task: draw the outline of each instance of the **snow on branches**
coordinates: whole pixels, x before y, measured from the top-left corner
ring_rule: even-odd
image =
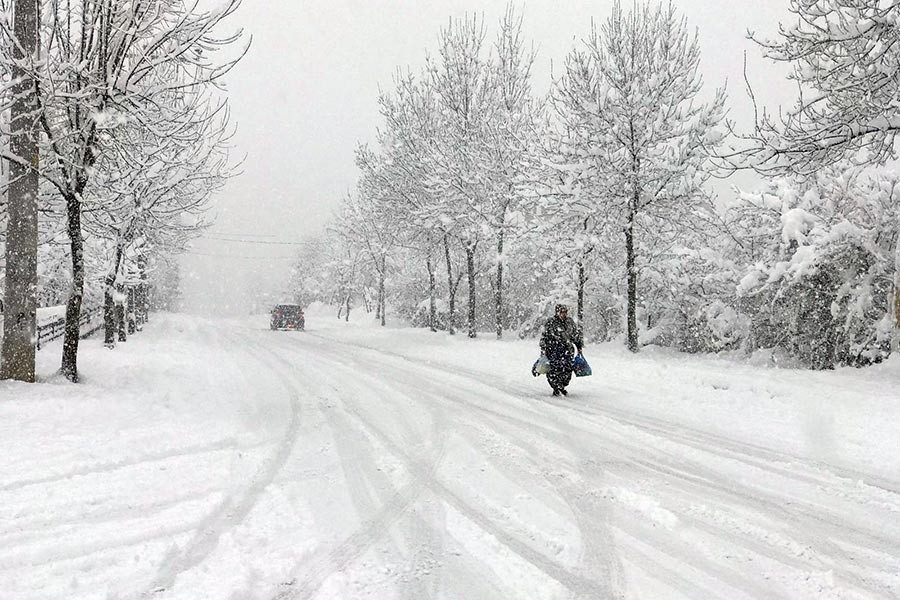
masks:
[[[837,364],[857,365],[880,361],[890,352],[891,330],[891,291],[895,268],[893,257],[897,246],[896,224],[900,216],[900,178],[897,174],[880,172],[863,175],[827,170],[804,182],[783,179],[759,194],[745,194],[732,212],[744,233],[745,248],[753,246],[752,264],[737,285],[740,307],[752,320],[748,350],[781,346],[814,368],[830,368]]]
[[[752,35],[767,58],[792,64],[791,78],[797,82],[799,98],[792,109],[776,116],[764,112],[759,118],[754,132],[739,136],[742,144],[724,158],[733,166],[757,168],[760,172],[779,175],[794,173],[809,176],[822,167],[849,160],[857,164],[881,163],[895,155],[895,143],[900,127],[900,2],[865,0],[790,0],[790,11],[797,18],[788,25],[781,24],[778,37],[771,39]]]
[[[625,275],[627,282],[627,325],[629,350],[639,350],[637,316],[639,300],[637,286],[639,246],[666,232],[671,224],[690,220],[691,205],[705,198],[701,187],[713,172],[708,159],[722,137],[718,127],[724,115],[724,91],[718,90],[710,102],[701,102],[700,52],[696,37],[672,6],[637,5],[628,13],[617,2],[609,19],[585,41],[586,50],[575,50],[567,57],[565,74],[554,90],[554,104],[561,123],[556,162],[565,182],[576,189],[584,211],[602,226],[609,237],[624,232]]]

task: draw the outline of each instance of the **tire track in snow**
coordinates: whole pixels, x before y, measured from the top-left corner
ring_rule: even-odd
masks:
[[[398,574],[402,583],[398,591],[402,599],[413,600],[437,596],[440,585],[441,563],[432,558],[444,547],[444,526],[439,529],[428,523],[417,511],[422,510],[424,488],[394,528],[395,535],[405,539],[405,552],[407,556],[407,570]],[[423,436],[406,417],[406,412],[395,395],[397,389],[382,385],[375,392],[379,403],[392,404],[398,409],[391,411],[391,422],[396,425],[405,447],[415,449],[432,474],[436,474],[444,460],[447,451],[448,431],[441,410],[431,410],[431,426]],[[393,487],[389,479],[373,461],[369,461],[368,481],[376,490],[381,491],[381,502],[389,500],[385,492]],[[338,394],[345,408],[355,396],[346,392]],[[412,406],[422,407],[421,399],[416,403],[411,396],[403,396]],[[418,565],[421,561],[417,556],[425,548],[425,566]],[[352,425],[344,419],[344,430],[349,431]],[[367,392],[373,391],[373,387],[367,386]]]
[[[569,442],[581,455],[603,455],[610,457],[603,464],[602,474],[611,471],[629,479],[640,473],[662,482],[661,490],[666,490],[671,483],[677,483],[681,494],[689,493],[698,505],[713,501],[728,502],[727,506],[749,506],[760,513],[794,524],[791,529],[796,540],[787,540],[797,545],[815,549],[816,553],[802,560],[785,552],[785,548],[765,544],[743,532],[727,531],[720,523],[696,524],[697,518],[679,508],[667,506],[684,524],[695,523],[697,529],[703,529],[720,539],[728,539],[740,547],[753,547],[762,555],[782,564],[823,571],[830,567],[839,569],[836,574],[846,585],[880,595],[892,593],[885,587],[855,574],[848,568],[858,560],[839,548],[831,538],[853,539],[863,547],[873,548],[873,533],[847,531],[846,524],[838,520],[827,521],[816,514],[815,507],[798,502],[793,505],[782,497],[768,494],[757,488],[722,478],[722,474],[709,469],[701,462],[676,463],[671,456],[646,452],[653,446],[636,444],[625,439],[601,445],[596,437],[574,427]],[[730,586],[756,597],[766,596],[767,592],[750,579],[736,576],[731,567],[722,569],[722,565],[698,559],[711,572],[719,572],[724,583],[731,580]],[[681,560],[693,550],[689,545],[681,547],[659,542],[660,546],[673,548],[669,555],[674,560]],[[784,534],[773,532],[775,540],[784,539]],[[682,582],[689,586],[682,591],[689,593],[691,583],[686,579]],[[633,538],[641,534],[625,527]],[[544,429],[545,435],[559,435],[551,430]],[[673,586],[676,582],[670,578],[665,583]],[[874,544],[875,548],[885,548],[879,544]],[[557,438],[560,443],[565,443],[565,439]]]
[[[139,464],[151,463],[185,455],[211,453],[223,450],[231,450],[239,448],[237,441],[233,438],[224,438],[211,443],[206,443],[148,452],[139,456],[124,458],[116,460],[98,461],[78,466],[63,472],[45,476],[21,479],[0,484],[0,492],[16,491],[29,486],[53,483],[82,476],[107,473]]]
[[[609,582],[595,579],[568,570],[499,526],[439,481],[429,465],[415,459],[358,408],[351,410],[348,405],[348,413],[358,421],[361,427],[384,446],[403,463],[417,485],[423,485],[445,503],[533,567],[568,590],[577,598],[613,598],[621,596],[609,590]],[[368,373],[364,364],[354,365],[357,358],[341,354],[338,348],[291,347],[304,361],[322,361],[322,355],[330,356],[326,363],[330,377],[340,377],[341,382],[354,381],[370,393],[389,379],[393,388],[410,389],[410,393],[404,393],[404,397],[417,398],[426,397],[440,400],[449,390],[439,382],[423,382],[419,372],[379,370],[377,377]],[[371,544],[369,533],[374,527],[368,526],[355,534],[337,549],[342,554],[336,558],[338,566],[352,561],[362,548],[353,553],[354,544]],[[282,590],[275,598],[311,597],[310,587]],[[382,514],[378,513],[375,525],[380,525]],[[449,406],[458,409],[458,404],[444,401]],[[299,567],[308,568],[306,561]],[[323,562],[320,558],[315,569]],[[338,369],[344,374],[335,374]],[[417,405],[426,405],[420,400]]]
[[[433,492],[441,499],[513,552],[552,579],[561,584],[579,598],[610,598],[615,596],[605,584],[572,572],[555,562],[495,524],[490,518],[474,508],[464,499],[440,481],[372,422],[358,412],[353,415],[359,420],[360,424],[390,450],[393,455],[404,462],[409,473]]]
[[[272,372],[285,389],[290,412],[288,425],[273,454],[257,472],[253,480],[238,493],[229,494],[212,512],[197,525],[194,535],[182,548],[173,551],[165,557],[150,585],[148,594],[159,593],[171,587],[179,575],[202,563],[216,548],[222,535],[242,522],[249,513],[262,493],[274,479],[289,457],[296,441],[300,425],[300,395],[294,383],[282,373],[261,359],[260,354],[268,355],[281,362],[280,357],[262,344],[248,336],[219,332],[220,338],[231,338],[231,348],[238,348],[247,356],[262,366],[264,371]],[[251,352],[246,345],[254,346],[259,354]]]
[[[632,413],[606,405],[599,405],[594,410],[578,404],[574,399],[562,400],[542,397],[541,401],[565,411],[580,412],[629,424],[641,429],[653,431],[704,451],[714,452],[731,452],[727,457],[739,457],[756,462],[758,467],[778,470],[772,464],[755,460],[761,457],[772,462],[788,464],[802,464],[814,471],[823,471],[820,465],[805,458],[747,442],[736,440],[685,425],[662,420],[651,416]],[[460,376],[477,381],[506,395],[518,398],[526,398],[532,396],[532,391],[528,386],[518,385],[501,387],[490,377],[483,372],[463,367],[453,367],[439,368],[429,361],[408,357],[402,354],[342,340],[329,340],[318,334],[312,333],[314,337],[380,355],[393,357],[401,361],[418,364],[424,368]],[[900,497],[900,480],[893,480],[842,466],[828,464],[825,471],[851,481],[859,481]],[[619,386],[608,386],[626,396],[632,391]],[[798,473],[790,471],[791,476],[798,477]]]
[[[735,440],[686,426],[667,422],[652,417],[630,413],[603,405],[594,410],[570,401],[541,398],[548,404],[566,412],[575,412],[631,426],[646,434],[655,435],[709,454],[715,454],[727,459],[742,462],[749,466],[770,471],[772,474],[815,485],[824,486],[834,482],[772,464],[799,464],[814,472],[824,470],[817,464],[803,458],[756,445]],[[439,369],[430,363],[391,352],[383,352],[375,348],[346,342],[337,342],[381,355],[391,356],[406,362],[418,363],[425,368],[457,375],[474,380],[506,396],[517,397],[506,387],[501,387],[483,373],[467,369]],[[858,481],[887,493],[892,498],[896,496],[895,503],[900,509],[900,483],[856,471],[828,465],[827,476],[840,472],[848,484]],[[591,433],[578,425],[560,420],[558,416],[532,412],[541,418],[552,417],[557,425],[578,429],[584,433]],[[473,408],[480,410],[486,409],[476,404],[468,403]],[[494,415],[504,418],[509,416],[491,410]],[[618,388],[623,394],[629,391]],[[602,427],[606,423],[597,423]]]
[[[332,574],[343,571],[369,550],[379,541],[393,532],[407,539],[406,548],[409,555],[423,548],[432,553],[443,545],[444,527],[439,530],[428,520],[435,518],[443,520],[443,507],[440,503],[426,510],[416,508],[426,487],[416,478],[398,489],[377,469],[361,470],[354,466],[350,471],[365,479],[360,485],[370,482],[374,489],[382,491],[380,507],[362,525],[335,547],[321,550],[297,565],[296,570],[308,574],[303,578],[284,582],[275,598],[311,598]],[[305,363],[320,363],[313,370],[318,373],[328,373],[330,378],[339,378],[332,386],[338,399],[346,403],[349,397],[347,392],[340,392],[342,386],[354,381],[358,373],[345,374],[346,367],[335,364],[332,359],[322,362],[319,356],[291,346],[282,348],[296,355]],[[435,472],[443,459],[445,450],[446,428],[437,426],[444,421],[439,414],[433,414],[431,435],[427,439],[433,441],[423,462],[430,472]],[[474,582],[460,576],[448,583],[456,586],[463,585],[466,589],[462,597],[497,597],[500,589],[486,580],[486,574]],[[436,569],[453,568],[469,573],[484,570],[475,558],[467,559],[461,549],[454,547],[452,554],[442,556],[442,562],[435,564]],[[422,589],[422,578],[413,573],[413,581],[404,580],[397,591],[404,597],[415,600],[425,597],[436,597],[441,583],[433,576],[431,591]],[[397,388],[385,386],[379,378],[371,378],[363,384],[367,397],[376,392],[378,402],[394,402]],[[401,425],[400,431],[405,443],[411,447],[420,447],[419,440],[412,432],[416,429],[402,416],[402,410],[390,412],[392,421]],[[373,437],[343,418],[335,436],[353,440],[361,435],[368,439]],[[370,445],[348,451],[354,456],[360,455],[361,451],[374,451]],[[408,531],[398,531],[397,526],[402,518],[408,525]],[[490,592],[472,596],[472,590],[488,588]],[[413,394],[402,396],[410,400],[422,395],[413,389]],[[323,414],[333,407],[322,407]],[[334,375],[335,367],[342,372]],[[425,575],[432,575],[430,567]]]
[[[351,413],[370,434],[378,440],[406,465],[407,471],[445,502],[534,567],[569,590],[579,598],[616,598],[618,593],[610,588],[610,581],[597,579],[572,572],[498,526],[488,517],[473,507],[455,492],[447,487],[380,428],[357,410]],[[358,380],[364,378],[370,380],[369,387],[374,387],[390,373],[391,386],[414,386],[420,395],[424,392],[436,398],[457,394],[445,381],[423,379],[420,370],[398,369],[396,364],[382,362],[375,377],[366,370],[367,363],[358,361],[356,357],[341,353],[338,348],[318,345],[313,349],[297,348],[301,351],[313,352],[318,356],[325,354],[332,356],[340,369],[347,371],[348,376]]]
[[[822,465],[808,459],[755,444],[736,440],[685,425],[672,423],[646,415],[639,415],[604,405],[593,410],[588,407],[574,403],[566,405],[549,399],[554,406],[588,415],[614,420],[669,439],[705,452],[717,454],[723,457],[741,461],[756,467],[768,470],[777,475],[785,475],[817,485],[828,485],[827,476],[842,478],[847,481],[858,481],[895,497],[900,509],[900,482],[836,465]],[[811,472],[804,473],[777,466],[782,465],[801,465]],[[610,387],[624,394],[629,393],[621,387]]]
[[[333,409],[322,408],[333,431],[349,491],[360,515],[370,515],[356,531],[333,548],[318,552],[311,558],[304,561],[295,569],[304,571],[303,579],[291,581],[275,598],[311,598],[334,573],[343,571],[367,552],[379,541],[387,537],[392,527],[403,517],[407,516],[426,488],[422,481],[414,480],[397,487],[377,467],[371,453],[372,448],[356,439],[362,432],[352,427],[348,419]],[[444,438],[438,440],[432,456],[425,461],[430,472],[436,470],[444,456]],[[370,494],[369,489],[374,490],[375,498]]]
[[[832,553],[833,559],[848,566],[853,559],[832,542],[830,538],[852,539],[862,547],[891,552],[893,538],[884,538],[874,531],[847,532],[846,523],[833,514],[831,520],[815,514],[826,507],[796,503],[786,508],[784,498],[754,487],[738,485],[733,481],[726,485],[721,484],[723,473],[713,471],[694,459],[677,467],[668,454],[646,452],[653,446],[635,444],[621,438],[616,444],[625,443],[628,454],[609,444],[601,450],[619,458],[618,462],[640,470],[655,478],[664,477],[663,481],[682,480],[682,485],[693,484],[697,501],[703,501],[712,490],[740,506],[751,498],[757,510],[777,515],[785,522],[806,524],[792,527],[793,532],[802,536],[801,541],[820,553]],[[754,452],[755,448],[725,438],[711,439],[707,445],[697,442],[688,445],[695,449],[708,452],[710,446],[727,458],[795,480],[810,482],[806,475],[761,462]],[[367,352],[366,363],[374,359],[396,366],[396,362],[417,364],[425,370],[476,380],[508,397],[512,396],[507,387],[502,388],[481,373],[455,369],[441,369],[428,362],[352,343],[338,342]],[[653,427],[634,418],[629,414],[614,416],[601,414],[593,415],[614,422],[622,422],[640,431],[679,443],[692,441],[686,434],[680,434],[680,426],[662,422]],[[469,407],[520,427],[523,432],[532,436],[537,430],[560,443],[567,443],[562,431],[517,418],[464,400]],[[846,584],[876,593],[884,593],[886,588],[854,575],[849,568],[843,568]],[[559,416],[524,409],[520,412],[530,413],[544,419],[551,417],[554,423],[575,432],[584,439],[594,434],[575,423],[561,421]],[[757,595],[761,591],[752,581],[742,578],[738,584]],[[785,557],[784,552],[770,547],[769,556],[778,563]],[[595,443],[595,439],[586,444],[575,446],[574,451],[587,452]],[[730,448],[718,450],[714,442],[731,444]],[[721,573],[726,580],[734,575],[730,568]],[[567,405],[555,405],[568,413],[573,407]],[[790,458],[802,463],[808,462],[796,457]],[[394,364],[383,357],[394,357]],[[685,469],[691,470],[695,475],[689,475]],[[714,522],[710,527],[722,527]],[[641,455],[643,460],[635,461]]]

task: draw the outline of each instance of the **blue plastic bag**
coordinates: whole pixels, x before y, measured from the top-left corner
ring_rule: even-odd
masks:
[[[532,374],[535,378],[539,375],[544,375],[549,372],[550,364],[549,359],[545,355],[541,355],[535,362],[532,367]]]
[[[581,377],[588,376],[592,375],[592,370],[590,366],[586,360],[583,356],[579,354],[574,358],[573,363],[573,371],[576,377]]]

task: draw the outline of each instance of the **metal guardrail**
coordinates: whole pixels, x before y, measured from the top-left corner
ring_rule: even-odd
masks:
[[[36,349],[39,350],[49,342],[58,339],[64,335],[65,327],[65,318],[60,316],[57,320],[37,326],[36,345]],[[80,337],[84,338],[94,333],[103,326],[103,306],[98,306],[81,311],[80,324]]]

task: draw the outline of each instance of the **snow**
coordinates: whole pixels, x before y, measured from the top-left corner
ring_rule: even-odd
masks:
[[[792,241],[802,244],[806,242],[806,237],[812,225],[815,221],[815,217],[804,209],[796,207],[788,210],[782,215],[781,219],[783,227],[782,232],[782,241],[787,244]]]
[[[534,340],[453,337],[418,329],[374,326],[361,310],[349,324],[335,319],[331,307],[308,308],[306,332],[269,331],[265,315],[229,321],[155,313],[145,330],[109,351],[98,338],[81,342],[81,384],[73,385],[53,374],[59,360],[59,343],[39,352],[39,385],[0,381],[0,589],[4,598],[27,599],[538,598],[888,598],[900,596],[899,360],[864,369],[826,372],[768,368],[737,359],[685,355],[651,347],[633,356],[616,344],[586,346],[594,377],[574,379],[567,398],[551,398],[545,379],[529,375],[538,347]]]
[[[65,305],[58,305],[60,306],[42,307],[36,309],[36,322],[38,326],[47,324],[57,320],[65,316]],[[0,313],[0,327],[2,327],[3,321],[3,315]]]

